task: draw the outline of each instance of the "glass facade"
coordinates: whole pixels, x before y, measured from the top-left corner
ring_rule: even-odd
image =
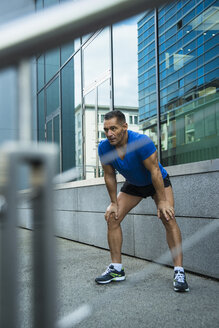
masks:
[[[37,90],[38,140],[58,143],[60,150],[59,167],[61,172],[76,166],[80,169],[80,179],[102,176],[102,169],[98,158],[97,149],[99,141],[104,138],[103,123],[104,114],[109,110],[118,109],[125,113],[130,129],[149,135],[160,151],[161,162],[166,166],[215,158],[219,158],[219,124],[218,89],[218,1],[176,1],[161,8],[153,10],[87,35],[46,53],[39,55],[36,60],[37,70]],[[36,1],[36,11],[62,1]]]
[[[219,39],[218,30],[219,13],[218,1],[197,1],[175,1],[155,11],[148,12],[138,23],[139,97],[139,122],[143,130],[150,134],[152,129],[157,125],[157,118],[160,118],[160,139],[161,157],[163,165],[172,165],[217,158],[219,157],[219,109],[218,98],[219,74],[218,43]],[[157,83],[159,94],[160,106],[156,102],[156,98],[152,88],[153,83]],[[159,78],[155,79],[155,61],[157,61]],[[157,36],[158,46],[155,49],[154,41]],[[157,13],[157,23],[154,21]],[[158,34],[154,33],[157,27]]]

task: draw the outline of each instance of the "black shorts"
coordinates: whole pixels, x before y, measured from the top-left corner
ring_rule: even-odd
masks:
[[[153,184],[148,185],[144,186],[137,186],[133,185],[126,181],[125,182],[121,188],[121,190],[120,191],[134,196],[138,196],[143,198],[152,197],[155,195],[156,191],[153,185]],[[163,180],[164,182],[164,186],[165,188],[171,186],[172,186],[169,176],[168,174]]]

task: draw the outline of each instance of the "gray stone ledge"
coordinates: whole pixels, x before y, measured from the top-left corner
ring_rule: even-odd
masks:
[[[170,176],[190,175],[195,174],[207,173],[219,171],[219,159],[213,159],[215,160],[210,160],[197,162],[184,164],[171,166],[165,167],[165,168],[168,172]]]
[[[165,167],[165,168],[170,176],[177,176],[188,175],[206,173],[219,171],[219,159],[213,159],[215,160],[210,160],[191,163],[177,165]],[[85,187],[97,185],[103,185],[105,184],[103,176],[99,178],[95,178],[86,180],[81,180],[58,185],[55,186],[55,189],[68,189],[72,188]],[[117,182],[121,182],[125,181],[124,177],[122,177],[119,173],[117,176]]]

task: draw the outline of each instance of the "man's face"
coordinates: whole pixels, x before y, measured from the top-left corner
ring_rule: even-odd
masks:
[[[121,146],[123,145],[125,141],[127,128],[128,128],[127,123],[119,124],[116,117],[115,117],[108,120],[104,120],[104,128],[105,134],[111,145],[116,146]]]

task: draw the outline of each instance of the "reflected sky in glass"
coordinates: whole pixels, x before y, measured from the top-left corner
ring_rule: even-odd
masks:
[[[113,49],[114,59],[113,57],[114,65],[114,102],[115,106],[131,106],[138,107],[138,77],[137,66],[138,62],[137,51],[138,53],[137,43],[138,39],[137,34],[137,23],[140,17],[141,16],[136,16],[129,19],[121,22],[113,26]]]

